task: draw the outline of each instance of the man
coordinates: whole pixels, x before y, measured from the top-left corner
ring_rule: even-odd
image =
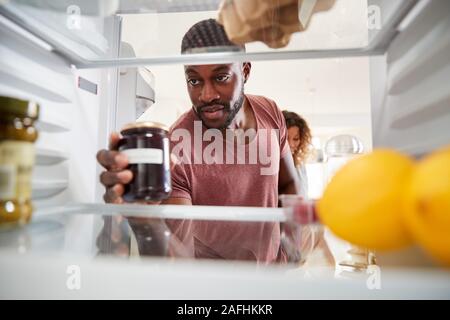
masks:
[[[244,86],[250,75],[251,63],[238,63],[207,65],[188,65],[184,67],[188,92],[193,106],[191,110],[180,117],[171,129],[172,152],[178,159],[171,171],[172,177],[172,192],[169,199],[161,203],[165,204],[278,207],[278,194],[295,194],[299,192],[297,175],[287,141],[287,133],[283,115],[274,102],[264,97],[244,94]],[[285,256],[280,241],[280,223],[219,222],[209,221],[167,221],[168,226],[179,242],[190,248],[189,255],[201,258],[235,259],[252,260],[267,263],[284,260]],[[99,163],[107,169],[99,178],[106,189],[104,200],[111,203],[122,203],[123,185],[133,180],[131,172],[125,169],[128,165],[126,157],[114,150],[119,139],[118,134],[112,134],[110,150],[100,150],[97,156]],[[199,22],[191,27],[182,40],[182,53],[191,53],[206,47],[222,47],[237,48],[228,39],[222,26],[212,19]],[[214,139],[214,149],[206,142]],[[185,137],[193,137],[190,142]],[[198,142],[199,134],[203,138]]]

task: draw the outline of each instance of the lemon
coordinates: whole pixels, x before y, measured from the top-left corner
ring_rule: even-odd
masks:
[[[398,152],[387,149],[378,149],[369,154],[360,156],[350,161],[337,172],[325,189],[323,196],[318,202],[317,207],[319,217],[322,223],[329,227],[336,235],[349,242],[369,249],[382,251],[391,250],[404,247],[411,243],[411,238],[402,220],[402,204],[401,197],[414,167],[414,163],[412,159]]]
[[[423,247],[431,256],[445,265],[450,266],[450,147],[436,151],[419,162],[412,176],[404,197],[404,220],[407,227],[411,234],[419,245]]]

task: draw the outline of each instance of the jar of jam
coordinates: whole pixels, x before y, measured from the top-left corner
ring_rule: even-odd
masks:
[[[28,222],[31,218],[33,209],[31,201],[31,182],[32,174],[35,158],[35,153],[34,142],[36,141],[38,134],[34,124],[38,117],[39,111],[39,107],[36,103],[9,97],[0,96],[0,227],[9,226],[22,225]]]
[[[126,202],[147,201],[159,201],[169,197],[171,190],[170,161],[170,156],[168,132],[168,128],[159,123],[153,122],[137,122],[126,125],[121,131],[123,138],[119,141],[118,150],[126,154],[128,158],[129,164],[128,169],[132,171],[133,175],[133,179],[129,184],[125,185],[125,190],[123,198]]]

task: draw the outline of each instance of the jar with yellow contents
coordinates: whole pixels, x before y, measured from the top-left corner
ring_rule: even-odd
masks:
[[[35,151],[34,144],[39,134],[34,126],[39,114],[39,105],[33,102],[21,100],[15,98],[0,96],[0,228],[6,227],[23,225],[30,221],[32,215],[33,207],[31,201],[31,184],[32,172],[35,160]]]

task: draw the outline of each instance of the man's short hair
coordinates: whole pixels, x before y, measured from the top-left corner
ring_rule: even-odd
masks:
[[[221,25],[214,19],[206,19],[195,24],[187,31],[182,40],[181,53],[205,52],[210,51],[245,51],[245,46],[238,45],[230,41],[222,25]]]

